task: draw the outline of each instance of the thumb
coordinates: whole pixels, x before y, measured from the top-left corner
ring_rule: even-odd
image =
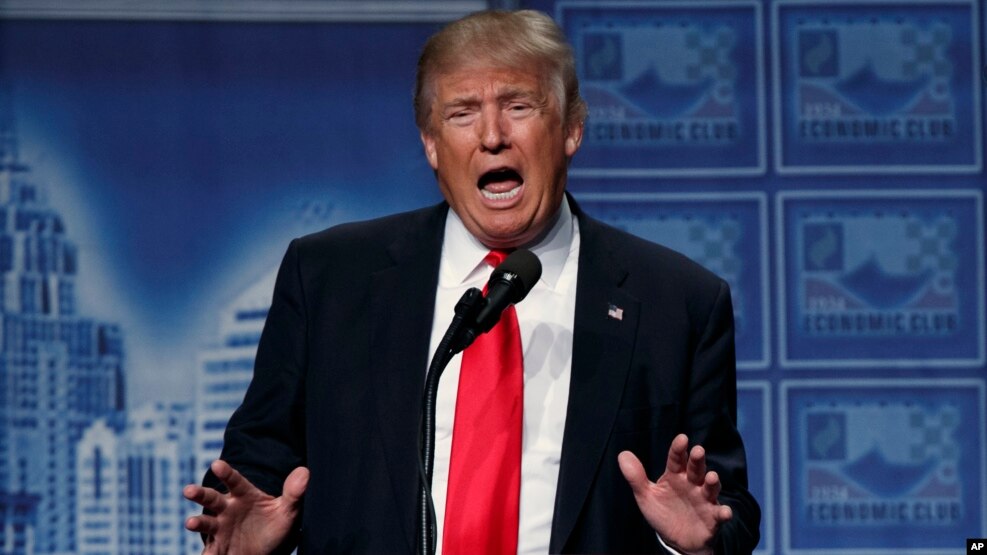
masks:
[[[636,495],[642,489],[648,487],[651,482],[648,478],[645,470],[639,459],[631,451],[623,451],[618,456],[618,463],[622,473]]]
[[[297,504],[304,493],[308,485],[310,474],[309,470],[305,467],[296,467],[288,476],[285,480],[282,492],[282,500],[289,505],[293,505]]]

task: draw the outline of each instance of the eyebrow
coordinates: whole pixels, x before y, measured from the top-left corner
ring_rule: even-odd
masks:
[[[502,102],[525,98],[531,99],[539,104],[544,103],[544,99],[537,95],[536,92],[529,89],[518,87],[507,87],[497,95],[498,102]],[[456,97],[442,105],[442,110],[459,107],[480,105],[481,101],[479,96],[473,94]]]
[[[526,98],[534,100],[539,100],[539,97],[535,91],[518,87],[509,87],[498,95],[498,100],[502,101],[509,100],[513,100],[521,98]]]

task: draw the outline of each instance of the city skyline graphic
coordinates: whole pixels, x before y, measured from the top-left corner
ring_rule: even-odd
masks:
[[[376,164],[376,171],[325,178],[327,168],[338,167],[338,155],[354,158],[336,139],[340,129],[365,124],[360,114],[333,114],[331,126],[302,129],[284,123],[286,107],[273,113],[255,108],[282,94],[253,82],[250,72],[234,63],[226,90],[209,91],[212,67],[198,69],[194,80],[185,73],[180,87],[170,74],[92,103],[93,79],[55,50],[82,40],[106,82],[115,80],[119,34],[109,33],[105,48],[93,43],[91,27],[73,36],[42,29],[39,46],[36,29],[1,21],[5,59],[0,71],[0,230],[1,316],[0,381],[0,554],[151,554],[200,553],[201,538],[184,530],[183,521],[198,508],[180,497],[182,485],[200,480],[206,466],[219,455],[224,427],[249,383],[257,343],[273,290],[274,272],[290,239],[337,223],[405,209],[438,199],[409,116],[376,105],[396,106],[407,85],[385,87],[394,98],[365,98],[383,120],[406,119],[405,132],[395,135],[390,164]],[[332,86],[298,66],[296,79],[283,85],[311,117],[332,106]],[[244,130],[226,152],[211,152],[197,161],[214,166],[237,159],[233,172],[178,168],[173,162],[197,157],[203,140],[224,144],[223,133],[237,126]],[[203,106],[202,116],[174,112],[175,106],[157,93],[162,84],[178,95],[196,94]],[[201,122],[204,133],[220,133],[211,140],[191,135],[170,125],[179,117]],[[149,37],[167,41],[178,26],[149,24]],[[218,36],[236,45],[242,41],[242,29],[218,26]],[[282,67],[282,53],[265,47],[266,63]],[[418,28],[390,27],[399,36],[424,34]],[[362,193],[377,189],[378,205],[366,206]],[[228,102],[239,93],[239,105],[230,110]],[[136,46],[128,53],[139,59],[144,53]],[[286,134],[301,142],[282,145]],[[345,44],[351,37],[344,34],[333,39]],[[321,161],[313,165],[313,144]]]

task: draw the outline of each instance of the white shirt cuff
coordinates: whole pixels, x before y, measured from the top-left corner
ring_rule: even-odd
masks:
[[[672,548],[666,544],[659,534],[658,535],[656,531],[656,536],[658,540],[665,549],[669,552],[674,555],[682,555],[678,551]]]

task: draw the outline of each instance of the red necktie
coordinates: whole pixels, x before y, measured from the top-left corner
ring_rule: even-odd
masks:
[[[517,551],[519,498],[520,490],[523,393],[523,360],[519,327],[514,306],[508,306],[492,329],[479,337],[463,353],[455,415],[443,535],[443,554],[448,555],[514,555]],[[503,251],[491,251],[484,260],[495,268],[508,254]]]

